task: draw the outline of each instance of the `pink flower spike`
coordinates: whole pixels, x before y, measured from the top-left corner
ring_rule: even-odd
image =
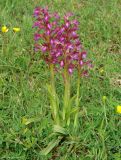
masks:
[[[69,17],[73,15],[72,13],[67,13],[61,21],[59,15],[56,13],[50,13],[48,9],[49,8],[44,8],[38,7],[34,9],[35,21],[33,27],[36,27],[36,32],[34,36],[35,46],[35,50],[40,52],[40,54],[43,54],[42,59],[49,65],[54,64],[54,69],[59,70],[57,71],[63,70],[63,68],[66,64],[67,73],[72,74],[75,69],[78,70],[80,69],[80,73],[83,69],[87,68],[88,69],[92,67],[92,65],[90,61],[85,61],[87,53],[86,51],[83,51],[83,47],[80,41],[79,36],[77,32],[78,30],[78,26],[79,22]],[[86,71],[82,74],[86,75]],[[42,41],[37,41],[40,40]]]

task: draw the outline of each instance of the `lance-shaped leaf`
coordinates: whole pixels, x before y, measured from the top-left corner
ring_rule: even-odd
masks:
[[[41,151],[41,154],[46,156],[53,148],[57,146],[62,139],[64,137],[60,136],[59,135],[58,139],[54,139],[50,142],[46,148]]]

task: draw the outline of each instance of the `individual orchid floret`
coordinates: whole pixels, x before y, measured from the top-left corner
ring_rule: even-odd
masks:
[[[35,17],[39,17],[40,14],[42,9],[41,7],[36,7],[34,11],[34,15]]]

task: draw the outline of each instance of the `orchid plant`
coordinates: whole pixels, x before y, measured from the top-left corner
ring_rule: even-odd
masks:
[[[60,17],[57,13],[50,13],[47,7],[45,8],[37,7],[34,11],[35,23],[34,21],[33,27],[36,28],[36,33],[34,34],[35,46],[35,52],[37,52],[41,53],[41,56],[48,66],[50,70],[50,75],[51,83],[47,86],[50,100],[50,104],[51,112],[54,122],[55,126],[55,130],[60,130],[60,133],[64,132],[62,127],[70,126],[70,124],[73,124],[74,128],[77,128],[78,124],[78,118],[80,103],[80,80],[82,76],[88,76],[88,71],[87,69],[92,67],[91,61],[86,61],[87,52],[84,50],[82,45],[79,39],[79,36],[77,32],[78,30],[79,22],[71,17],[73,17],[73,13],[67,13],[62,20]],[[63,106],[60,106],[60,104],[58,96],[56,90],[55,82],[56,74],[61,74],[63,78],[64,82],[64,89],[65,87],[63,98]],[[77,89],[76,93],[77,94],[72,97],[71,96],[71,80],[74,75],[75,71],[77,76],[76,78],[77,82],[76,91]]]

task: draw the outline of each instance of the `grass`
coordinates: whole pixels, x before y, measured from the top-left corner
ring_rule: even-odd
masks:
[[[116,106],[121,104],[121,69],[121,19],[120,11],[121,9],[121,0],[72,0],[68,1],[64,0],[45,0],[20,0],[22,1],[14,0],[0,0],[0,26],[6,25],[10,28],[9,32],[4,34],[0,32],[0,111],[0,125],[1,129],[0,138],[0,143],[1,147],[0,154],[1,160],[55,160],[53,159],[62,160],[121,160],[121,149],[120,132],[121,119],[120,115],[116,113]],[[44,6],[48,5],[51,11],[56,11],[63,15],[66,11],[71,11],[75,13],[75,17],[80,21],[80,25],[79,32],[82,43],[88,51],[88,55],[93,61],[94,67],[90,73],[90,78],[82,79],[81,84],[80,122],[78,130],[75,134],[75,138],[69,142],[76,144],[69,147],[68,142],[63,143],[47,156],[41,156],[40,151],[47,146],[51,137],[50,135],[52,131],[52,123],[47,92],[45,86],[49,81],[49,73],[46,67],[42,61],[38,61],[39,55],[32,57],[33,53],[33,35],[34,31],[32,28],[33,19],[32,17],[34,6]],[[17,26],[21,28],[21,32],[14,34],[11,29]],[[61,79],[57,84],[58,93],[61,95],[63,90],[60,85],[61,83]],[[105,103],[102,99],[103,95],[107,97]],[[103,73],[99,71],[103,69]]]

